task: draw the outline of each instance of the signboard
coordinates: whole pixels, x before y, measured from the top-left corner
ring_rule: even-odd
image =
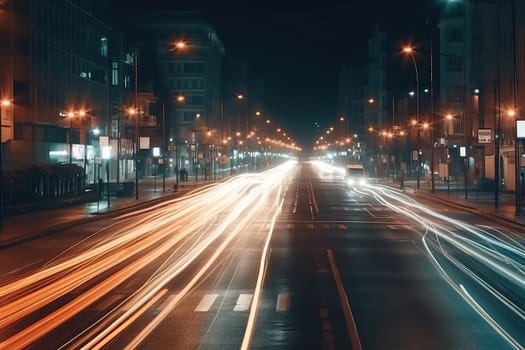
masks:
[[[516,120],[516,127],[517,133],[516,137],[519,139],[525,139],[525,120]]]
[[[143,149],[149,149],[150,147],[150,137],[140,137],[139,143],[140,147],[138,148]]]
[[[460,157],[464,158],[465,156],[466,158],[466,147],[464,146],[460,146]]]
[[[109,136],[100,136],[99,139],[99,147],[109,147]]]
[[[220,157],[220,164],[224,164],[228,163],[228,159],[227,155],[223,154]]]
[[[159,157],[160,155],[160,148],[158,147],[153,147],[153,156],[155,157]]]
[[[153,126],[157,125],[156,116],[152,115],[142,115],[139,120],[140,125],[143,126]]]
[[[492,143],[492,130],[490,129],[478,129],[478,142],[481,144],[485,144]]]

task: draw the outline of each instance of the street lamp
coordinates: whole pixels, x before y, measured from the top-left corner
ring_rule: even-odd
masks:
[[[139,112],[137,108],[131,108],[127,111],[131,116],[135,117],[135,147],[134,152],[135,174],[135,196],[137,201],[139,199],[138,188],[139,183],[138,182],[138,152],[140,148],[139,144],[140,140],[139,135]]]
[[[411,57],[414,67],[415,71],[416,85],[416,89],[415,93],[416,97],[416,120],[419,125],[419,118],[420,120],[419,113],[419,75],[417,63],[414,55],[415,51],[413,47],[409,46],[405,46],[403,49],[403,53],[407,54]],[[420,128],[418,126],[417,131],[417,148],[418,146],[417,155],[417,189],[420,189],[420,178],[421,158],[419,153],[419,149],[421,144]]]
[[[6,107],[10,106],[11,102],[7,99],[3,99],[0,104],[0,229],[2,229],[3,225],[3,186],[2,167],[3,163],[2,162],[3,144],[2,137],[2,111],[4,107]]]

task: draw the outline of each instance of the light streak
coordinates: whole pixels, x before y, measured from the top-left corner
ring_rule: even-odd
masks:
[[[241,350],[246,350],[250,347],[255,326],[255,321],[263,285],[264,277],[266,273],[267,263],[269,259],[269,247],[273,233],[278,214],[281,212],[284,201],[284,199],[281,199],[276,211],[271,221],[270,226],[264,247],[261,256],[259,268],[256,285],[249,314],[247,325],[245,331],[241,345]]]
[[[275,212],[278,208],[275,203],[275,198],[280,198],[283,181],[293,178],[298,167],[293,161],[260,173],[239,175],[227,181],[202,188],[185,196],[157,205],[153,209],[143,209],[119,217],[111,227],[112,232],[88,250],[76,253],[69,249],[55,259],[30,275],[0,287],[0,327],[12,327],[28,315],[61,298],[95,278],[100,278],[112,270],[111,274],[81,294],[33,324],[2,340],[0,348],[24,347],[48,333],[98,300],[124,281],[134,276],[140,270],[169,252],[170,254],[144,283],[140,289],[83,332],[74,337],[67,345],[85,343],[85,348],[97,347],[99,343],[105,344],[126,329],[131,320],[137,318],[168,282],[177,277],[198,259],[206,257],[199,272],[166,308],[174,307],[204,275],[232,240],[247,231],[252,222],[268,210]],[[104,331],[99,331],[96,326],[104,320]],[[105,231],[90,236],[94,240]],[[156,322],[160,322],[161,318],[156,317]]]
[[[502,234],[498,229],[486,226],[475,226],[456,219],[449,215],[445,215],[425,206],[396,189],[378,185],[371,185],[366,188],[356,189],[357,193],[374,197],[379,202],[392,210],[413,220],[420,228],[421,241],[426,255],[447,284],[507,342],[516,349],[525,349],[518,339],[523,338],[522,334],[513,334],[510,328],[505,325],[514,317],[525,323],[525,312],[523,306],[525,290],[525,248],[519,235],[512,233]],[[477,299],[467,292],[463,281],[468,281],[485,292],[480,294]],[[503,307],[498,310],[506,310],[505,316],[490,313],[484,303],[488,304],[497,303]],[[440,263],[439,259],[444,259],[444,263]]]

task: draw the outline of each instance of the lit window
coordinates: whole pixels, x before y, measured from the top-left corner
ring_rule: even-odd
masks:
[[[117,86],[118,84],[118,62],[112,62],[112,84],[113,86]]]
[[[105,57],[108,57],[108,44],[107,39],[106,37],[102,37],[100,40],[100,54]]]

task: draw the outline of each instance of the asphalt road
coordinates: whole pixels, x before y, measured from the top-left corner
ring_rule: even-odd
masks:
[[[218,186],[168,202],[158,207],[114,218],[94,221],[59,234],[32,241],[3,250],[0,259],[0,348],[56,349],[60,348],[153,349],[501,349],[525,348],[524,271],[525,253],[522,234],[440,203],[417,203],[397,190],[374,184],[361,188],[345,188],[338,168],[312,163],[282,166],[259,175],[242,175]]]

